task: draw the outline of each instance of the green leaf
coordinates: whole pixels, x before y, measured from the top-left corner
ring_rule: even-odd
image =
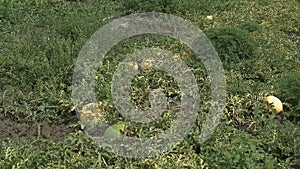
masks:
[[[108,127],[105,131],[104,133],[104,137],[107,138],[115,138],[120,136],[122,131],[124,131],[125,124],[122,122],[120,122],[118,123]]]

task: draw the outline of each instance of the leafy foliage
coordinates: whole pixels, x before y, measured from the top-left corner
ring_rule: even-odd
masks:
[[[299,111],[300,109],[300,72],[293,72],[281,78],[278,83],[278,91],[279,93],[285,101],[289,102],[289,103],[298,108]]]
[[[176,0],[149,0],[145,1],[141,0],[129,0],[127,1],[123,1],[121,10],[125,10],[126,15],[127,14],[131,13],[144,12],[161,12],[168,13],[185,15],[189,15],[189,13],[198,12],[203,15],[207,15],[218,11],[224,11],[235,6],[237,2],[231,2],[227,1],[225,2],[221,0],[212,1],[200,0],[190,0],[186,1]]]
[[[256,41],[245,31],[241,29],[233,27],[217,27],[213,28],[210,28],[203,31],[206,35],[211,41],[215,47],[222,61],[226,63],[231,63],[231,62],[235,63],[246,59],[254,58],[257,46]]]
[[[247,21],[249,22],[243,22],[242,24],[238,25],[238,28],[245,30],[249,32],[252,32],[259,31],[263,28],[257,23],[252,21]]]
[[[255,1],[191,0],[143,1],[139,0],[119,1],[104,0],[100,2],[95,0],[85,1],[47,0],[38,1],[22,0],[0,0],[0,112],[0,119],[6,118],[5,123],[0,125],[0,135],[7,122],[25,123],[27,127],[45,120],[51,125],[64,124],[75,128],[79,127],[71,97],[72,72],[79,51],[88,38],[100,27],[114,19],[127,14],[153,11],[171,13],[190,20],[205,32],[217,49],[226,68],[227,92],[227,104],[220,124],[210,139],[203,144],[198,142],[203,123],[210,107],[210,80],[203,65],[186,46],[175,40],[162,37],[143,35],[122,41],[108,53],[95,78],[97,82],[97,99],[104,102],[102,109],[106,111],[108,121],[113,125],[124,120],[114,106],[110,92],[111,80],[118,64],[131,53],[137,50],[153,47],[158,47],[173,52],[190,67],[198,83],[201,97],[199,115],[193,129],[188,136],[174,147],[157,156],[143,159],[134,159],[118,156],[102,149],[79,129],[69,134],[61,141],[53,141],[49,139],[26,137],[19,142],[13,138],[0,138],[0,168],[175,168],[295,168],[300,160],[299,109],[299,70],[299,26],[300,20],[299,5],[298,1]],[[133,102],[142,108],[149,106],[149,89],[162,87],[170,100],[176,101],[181,93],[173,78],[164,73],[149,69],[138,74],[132,82],[130,95]],[[176,115],[173,110],[168,110],[157,120],[145,125],[126,121],[125,135],[137,137],[149,137],[168,129]],[[284,113],[275,115],[261,99],[268,95],[277,95],[284,103]],[[11,132],[21,134],[17,129]],[[211,20],[206,17],[213,16]]]
[[[286,104],[285,103],[285,108],[290,111],[289,117],[294,123],[299,124],[300,116],[300,92],[299,94],[300,88],[300,72],[293,72],[283,77],[278,80],[277,88],[277,92],[280,97]]]

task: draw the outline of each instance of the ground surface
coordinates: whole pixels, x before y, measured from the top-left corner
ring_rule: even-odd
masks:
[[[62,0],[16,1],[0,0],[0,145],[0,168],[300,168],[300,105],[299,101],[300,79],[300,5],[298,1],[272,1],[268,0],[246,1],[201,0],[177,1],[143,1],[135,0],[123,1],[97,0],[69,1]],[[201,131],[202,112],[208,112],[209,103],[209,79],[199,60],[193,60],[193,54],[184,46],[173,40],[148,36],[138,37],[125,41],[108,53],[108,58],[99,69],[99,84],[98,99],[103,102],[102,110],[109,114],[106,119],[112,124],[123,120],[113,106],[110,94],[110,80],[119,61],[116,56],[123,58],[137,49],[155,46],[169,50],[183,57],[192,68],[201,90],[201,106],[195,129],[175,147],[163,153],[159,156],[142,159],[136,159],[118,156],[108,152],[97,145],[82,131],[71,97],[72,73],[79,51],[91,35],[102,26],[116,18],[133,13],[153,11],[171,13],[189,20],[205,32],[217,27],[232,27],[247,30],[250,37],[256,41],[256,53],[240,53],[236,56],[246,55],[250,57],[234,61],[234,65],[224,62],[227,84],[226,106],[220,124],[210,139],[204,144],[198,144],[197,139]],[[133,83],[131,98],[141,107],[147,105],[148,87],[163,86],[170,98],[175,100],[178,95],[178,87],[172,83],[169,77],[146,70]],[[170,119],[174,118],[171,110],[155,123],[147,125],[138,125],[129,123],[125,131],[128,136],[146,137],[169,128]],[[283,101],[284,111],[277,115],[262,99],[269,95],[276,95]],[[230,41],[225,41],[222,53],[230,52],[232,47],[226,48]]]

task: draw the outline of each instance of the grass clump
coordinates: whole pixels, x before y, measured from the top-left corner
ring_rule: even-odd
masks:
[[[228,64],[228,63],[232,62],[236,63],[240,61],[245,59],[249,59],[255,57],[256,45],[256,41],[249,35],[247,31],[234,27],[214,27],[216,28],[211,28],[204,30],[204,32],[208,38],[209,38],[216,49],[222,61]]]
[[[135,0],[124,1],[124,8],[127,12],[128,14],[134,12],[149,12],[153,11],[162,12],[166,12],[170,11],[170,10],[174,4],[172,1],[173,0],[151,0],[147,1]]]
[[[9,8],[10,10],[9,1],[5,0],[1,0],[0,3],[0,19],[8,19],[9,15],[9,10],[8,12]]]
[[[258,23],[251,21],[247,21],[249,22],[244,22],[238,26],[239,28],[247,31],[250,32],[260,31],[262,28]]]
[[[300,72],[295,72],[293,73],[283,77],[279,82],[278,89],[277,88],[280,97],[285,101],[292,105],[292,107],[294,107],[296,111],[300,112],[300,92],[299,94],[300,88]]]
[[[231,1],[225,2],[221,0],[210,1],[204,0],[191,0],[187,1],[175,0],[149,0],[145,1],[141,0],[126,0],[128,1],[123,1],[120,10],[125,11],[125,14],[128,14],[142,12],[160,12],[169,13],[187,16],[190,16],[191,13],[195,13],[203,15],[208,15],[214,13],[225,11],[228,9],[234,8],[238,3],[238,2]]]

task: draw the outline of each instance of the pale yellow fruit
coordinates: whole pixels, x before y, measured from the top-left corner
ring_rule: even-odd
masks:
[[[99,105],[103,104],[101,102],[97,103],[90,103],[85,105],[82,109],[79,118],[80,118],[81,126],[82,130],[86,124],[94,123],[95,124],[99,122],[100,121],[104,121],[104,117],[103,116],[104,114],[103,109],[102,111],[99,107]]]
[[[264,100],[266,102],[272,105],[274,110],[276,110],[277,113],[281,112],[282,110],[283,112],[283,105],[282,103],[277,97],[273,96],[267,96],[269,97],[265,97]]]
[[[177,61],[180,60],[180,56],[179,55],[175,55],[174,54],[173,59]]]
[[[138,71],[139,67],[138,69],[138,64],[135,62],[132,61],[128,62],[128,65],[132,67],[135,71]]]
[[[144,60],[141,64],[141,66],[142,70],[150,68],[152,65],[152,63],[155,61],[152,59],[148,59]]]
[[[211,20],[213,20],[213,16],[212,15],[208,15],[206,18],[206,19]]]

